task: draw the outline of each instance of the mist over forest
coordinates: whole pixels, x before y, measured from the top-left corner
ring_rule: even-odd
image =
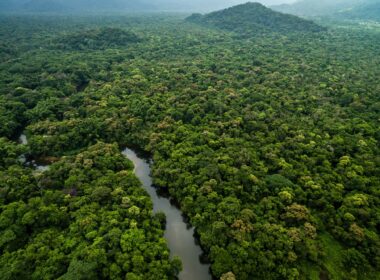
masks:
[[[246,0],[195,0],[191,1],[179,0],[110,0],[106,1],[102,0],[4,0],[0,2],[0,13],[47,13],[64,14],[87,14],[118,13],[165,12],[175,12],[188,13],[199,12],[203,13],[226,8],[236,5],[246,3]],[[380,0],[258,0],[250,2],[258,2],[277,11],[306,17],[321,16],[326,15],[351,19],[363,19],[375,20],[380,18]]]
[[[223,8],[247,2],[246,0],[206,0],[208,1],[198,0],[189,1],[183,0],[107,0],[109,1],[101,0],[3,0],[0,4],[0,11],[27,12],[72,12],[95,11],[125,11],[129,12],[154,11],[158,12],[163,11],[177,11],[182,12],[205,11],[209,11]],[[296,0],[259,0],[259,2],[265,5],[276,5],[294,2]]]
[[[289,13],[301,16],[323,16],[327,15],[339,17],[351,18],[380,19],[380,1],[378,0],[307,0],[299,0],[294,3],[288,4],[284,4],[272,6],[275,10],[277,10],[285,13]]]

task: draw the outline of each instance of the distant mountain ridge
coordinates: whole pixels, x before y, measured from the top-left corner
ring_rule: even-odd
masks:
[[[302,16],[317,16],[336,13],[340,11],[349,9],[358,4],[363,0],[300,0],[292,4],[286,4],[270,7],[277,11],[289,13]]]
[[[376,3],[359,6],[354,9],[340,13],[339,15],[345,18],[349,19],[353,19],[360,20],[360,19],[365,20],[371,20],[380,21],[380,2]]]
[[[48,12],[59,12],[63,13],[70,12],[81,12],[104,11],[129,11],[133,12],[138,11],[146,11],[155,9],[157,7],[148,0],[135,0],[131,1],[121,0],[2,0],[0,7],[1,11],[8,12]]]
[[[251,33],[274,32],[318,32],[326,29],[311,21],[299,18],[299,17],[274,11],[258,3],[247,2],[249,3],[239,5],[219,11],[214,12],[204,15],[198,14],[194,14],[186,19],[187,21],[208,26],[212,26],[223,29],[240,33]]]
[[[76,0],[0,0],[0,12],[31,13],[88,13],[95,12],[99,13],[104,12],[139,12],[162,11],[191,11],[195,10],[199,7],[206,11],[218,9],[222,9],[228,1],[212,0],[203,1],[203,0],[182,1],[176,0]],[[287,4],[272,6],[271,9],[284,13],[307,17],[314,16],[334,16],[340,18],[357,19],[376,20],[380,21],[380,0],[300,0],[292,4]]]
[[[274,6],[270,7],[277,11],[288,13],[301,16],[333,16],[341,18],[361,19],[365,19],[380,20],[380,0],[301,0],[291,4],[286,4]]]
[[[50,12],[76,13],[91,12],[106,12],[110,11],[125,12],[130,12],[153,11],[160,12],[164,11],[181,12],[191,12],[198,11],[207,12],[222,9],[235,4],[240,0],[155,0],[0,0],[0,12],[13,12],[17,13],[30,12],[43,12],[41,13]],[[279,2],[283,0],[265,0],[274,3]]]
[[[31,0],[20,7],[24,10],[32,12],[58,12],[69,11],[69,7],[59,1],[43,0]]]
[[[0,3],[0,11],[3,12],[12,11],[17,9],[22,5],[28,2],[27,0],[1,0]]]

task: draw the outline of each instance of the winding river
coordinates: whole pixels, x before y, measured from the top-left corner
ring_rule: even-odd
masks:
[[[150,175],[151,171],[149,163],[145,160],[138,157],[136,153],[132,150],[127,148],[122,152],[126,157],[133,162],[135,167],[134,172],[141,182],[144,188],[150,196],[153,203],[153,210],[155,213],[162,212],[166,214],[166,222],[165,239],[166,239],[172,256],[178,256],[181,260],[183,265],[183,269],[179,275],[179,280],[210,280],[212,278],[209,272],[209,265],[205,264],[202,264],[200,258],[203,252],[199,245],[195,243],[194,234],[194,228],[189,228],[182,215],[181,211],[175,206],[170,203],[169,199],[162,197],[157,194],[156,190],[152,185],[152,179]]]
[[[194,235],[194,228],[188,226],[188,225],[184,220],[182,213],[177,207],[170,203],[169,199],[158,195],[156,189],[152,186],[151,170],[148,161],[137,156],[137,154],[132,150],[127,148],[122,151],[123,155],[133,162],[134,166],[134,172],[136,176],[141,182],[143,187],[150,196],[153,203],[153,210],[155,213],[162,212],[166,215],[166,220],[165,239],[166,239],[171,253],[171,257],[177,256],[182,260],[183,269],[178,276],[179,280],[211,280],[210,266],[201,262],[202,249],[196,242]],[[36,162],[26,162],[40,172],[46,171],[49,167],[48,165],[42,165]],[[27,145],[28,141],[26,136],[23,133],[19,138],[20,144]],[[24,159],[25,163],[25,156],[20,160]]]

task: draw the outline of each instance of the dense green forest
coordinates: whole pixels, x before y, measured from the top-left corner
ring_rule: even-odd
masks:
[[[216,29],[169,15],[74,17],[8,16],[2,15],[0,22],[0,279],[175,279],[181,267],[179,259],[169,259],[169,250],[163,236],[165,220],[161,214],[152,214],[152,203],[133,173],[132,164],[121,155],[120,149],[128,145],[149,153],[153,157],[152,172],[155,185],[175,199],[196,230],[200,243],[210,262],[212,274],[218,279],[380,279],[379,203],[380,168],[380,66],[380,29],[361,26],[352,29],[332,26],[319,32],[300,31],[282,32],[249,32],[243,36],[232,29]],[[30,159],[55,159],[48,171],[39,172],[19,160],[23,154]],[[17,140],[22,131],[29,137],[28,145],[18,144]]]
[[[291,32],[319,32],[325,29],[311,21],[299,18],[299,17],[274,11],[259,3],[247,3],[239,5],[220,11],[213,12],[205,15],[195,14],[187,18],[188,21],[216,27],[227,30],[250,35],[254,34],[272,32],[280,32],[284,34]]]
[[[53,165],[49,171],[37,175],[15,164],[5,163],[2,171],[1,196],[2,205],[0,219],[1,239],[0,243],[2,254],[0,261],[0,279],[121,279],[125,276],[129,279],[174,279],[180,268],[178,260],[170,261],[168,249],[162,236],[164,223],[161,217],[151,215],[151,201],[141,187],[139,182],[132,172],[132,164],[121,155],[117,145],[99,143],[73,157],[65,157]],[[4,142],[9,151],[16,150],[15,155],[19,152],[13,144]]]

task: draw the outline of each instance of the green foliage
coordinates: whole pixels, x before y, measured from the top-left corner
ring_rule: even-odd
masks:
[[[186,19],[187,21],[206,25],[218,27],[218,28],[237,32],[237,33],[260,34],[264,32],[278,32],[282,33],[303,32],[319,32],[326,29],[310,21],[291,15],[276,12],[258,3],[247,3],[241,5],[235,6],[224,10],[211,13],[203,16],[199,14],[194,14]]]
[[[124,30],[117,28],[101,28],[103,29],[88,30],[81,32],[69,34],[63,36],[57,40],[58,47],[67,50],[75,50],[98,49],[102,49],[120,47],[130,44],[137,43],[142,40],[135,34],[129,31]]]
[[[50,170],[39,175],[16,161],[23,150],[8,140],[1,140],[3,158],[0,170],[1,211],[0,228],[0,274],[3,279],[53,279],[95,275],[107,279],[172,279],[181,267],[177,260],[171,261],[163,237],[164,216],[151,216],[151,202],[132,173],[132,166],[120,153],[117,146],[102,143],[136,146],[153,154],[153,182],[176,199],[196,230],[215,277],[243,279],[306,279],[310,278],[351,279],[379,279],[379,144],[379,55],[380,33],[361,28],[355,30],[330,27],[330,32],[282,32],[263,32],[257,36],[242,36],[183,22],[182,18],[158,17],[150,18],[72,19],[72,23],[58,19],[13,18],[0,26],[2,38],[11,44],[18,42],[14,54],[7,51],[7,58],[17,60],[0,64],[0,94],[3,135],[9,139],[24,127],[30,139],[28,147],[32,156],[64,156]],[[56,45],[63,33],[79,34],[77,25],[98,31],[105,26],[118,26],[144,35],[145,40],[138,44],[96,47],[80,51]]]
[[[132,172],[132,164],[122,156],[117,146],[99,143],[74,157],[66,157],[51,166],[50,170],[28,184],[35,184],[41,191],[34,193],[30,192],[15,198],[2,204],[0,211],[0,271],[1,279],[112,279],[122,279],[128,272],[133,272],[145,279],[173,279],[178,272],[178,261],[170,262],[168,249],[162,239],[163,230],[158,219],[152,215],[152,206],[149,198]],[[128,206],[122,203],[124,197],[129,197]],[[27,180],[25,177],[24,184],[25,189]]]
[[[1,122],[0,131],[0,137],[6,137],[10,138],[14,136],[21,127],[24,119],[24,112],[26,109],[24,104],[6,96],[0,96],[0,124]]]
[[[21,161],[20,156],[21,156],[26,153],[28,149],[26,146],[18,145],[17,145],[10,141],[4,138],[0,138],[0,171],[5,168],[7,168],[13,165],[17,165],[21,163]]]

